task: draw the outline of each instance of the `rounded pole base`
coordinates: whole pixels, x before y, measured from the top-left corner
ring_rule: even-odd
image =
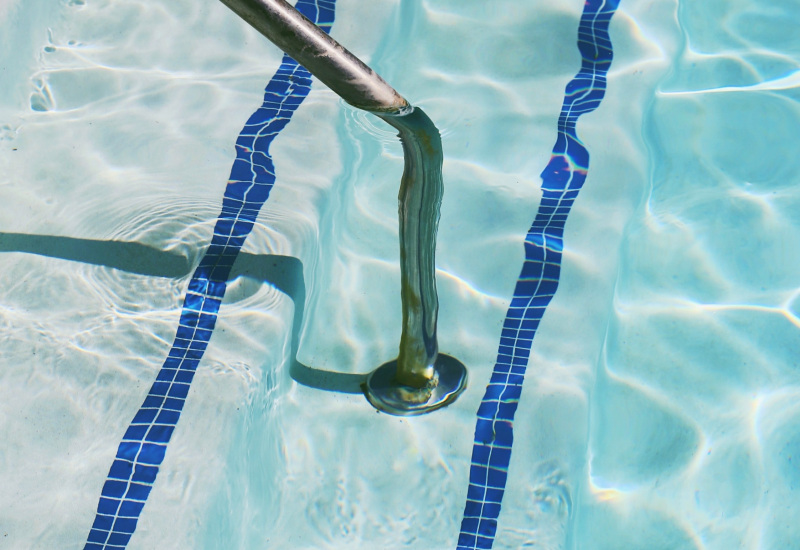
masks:
[[[420,389],[400,384],[395,380],[397,361],[393,360],[382,365],[369,375],[363,387],[367,400],[379,411],[398,416],[414,416],[428,413],[452,403],[467,386],[467,371],[465,366],[455,358],[444,354],[439,354],[434,367],[435,373],[430,385]]]

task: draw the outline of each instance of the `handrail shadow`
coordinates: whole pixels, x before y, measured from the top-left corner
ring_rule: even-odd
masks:
[[[136,242],[83,239],[69,237],[0,232],[0,252],[19,252],[107,267],[131,273],[153,277],[180,278],[191,274],[193,267],[188,258],[178,253],[165,251]],[[362,393],[362,387],[367,375],[334,372],[310,367],[297,361],[300,333],[303,323],[306,294],[302,261],[294,257],[268,254],[258,255],[241,252],[238,256],[229,277],[229,281],[244,277],[271,285],[291,298],[294,304],[291,338],[290,377],[300,384],[321,390],[353,394]]]

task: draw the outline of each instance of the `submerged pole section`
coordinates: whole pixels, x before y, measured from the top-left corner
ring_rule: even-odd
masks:
[[[398,130],[404,153],[404,168],[399,195],[402,332],[398,358],[379,367],[368,376],[363,388],[369,402],[379,410],[398,415],[418,415],[440,408],[454,401],[466,386],[466,367],[454,358],[438,353],[437,332],[438,304],[435,281],[435,244],[443,188],[442,175],[443,158],[440,134],[430,118],[419,108],[415,108],[376,73],[284,0],[220,0],[227,6],[289,55],[351,105],[375,114]]]

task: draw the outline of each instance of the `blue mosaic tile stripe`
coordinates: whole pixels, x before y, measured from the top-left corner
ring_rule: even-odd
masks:
[[[154,483],[171,437],[180,417],[195,372],[211,337],[232,266],[255,222],[260,209],[268,197],[275,180],[274,168],[268,147],[309,93],[312,75],[288,56],[284,56],[280,67],[266,88],[263,104],[248,120],[236,142],[236,157],[224,195],[221,213],[216,223],[211,242],[188,286],[174,343],[148,394],[123,437],[101,493],[96,516],[83,550],[122,550],[127,546]],[[296,8],[328,33],[334,19],[334,0],[298,0]]]
[[[610,21],[618,6],[620,0],[587,0],[578,30],[578,45],[582,58],[582,65],[576,77],[566,85],[564,102],[558,122],[558,135],[551,159],[541,175],[543,195],[534,221],[525,239],[525,259],[503,327],[497,358],[490,381],[478,411],[466,504],[456,550],[490,549],[494,543],[503,495],[506,487],[513,440],[513,420],[521,394],[522,386],[533,340],[540,321],[558,286],[563,246],[563,232],[570,209],[586,179],[590,155],[577,136],[575,127],[578,117],[597,108],[605,93],[606,77],[612,58],[612,47],[608,31]]]

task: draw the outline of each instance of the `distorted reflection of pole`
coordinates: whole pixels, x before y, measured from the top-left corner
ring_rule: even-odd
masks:
[[[440,134],[430,118],[420,109],[413,106],[371,69],[284,0],[220,0],[294,59],[351,105],[375,114],[398,130],[404,153],[404,168],[399,195],[402,331],[398,358],[381,366],[367,377],[364,390],[369,401],[379,410],[398,415],[418,415],[443,407],[453,401],[466,386],[466,368],[456,359],[438,352],[437,334],[438,300],[435,281],[435,250],[437,229],[443,190],[442,171],[443,157]]]

